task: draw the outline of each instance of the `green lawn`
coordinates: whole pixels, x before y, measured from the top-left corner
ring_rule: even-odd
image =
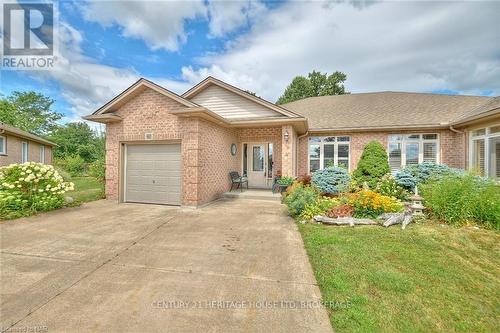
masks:
[[[313,224],[299,225],[310,260],[323,296],[323,301],[351,303],[348,307],[340,307],[327,310],[335,332],[452,332],[489,332],[498,331],[500,314],[500,232],[465,228],[459,229],[428,222],[424,224],[413,224],[403,231],[398,227],[338,227]]]
[[[80,203],[92,201],[102,199],[104,196],[104,187],[102,183],[91,177],[73,177],[72,180],[75,186],[75,190],[66,194],[73,197],[76,204]]]

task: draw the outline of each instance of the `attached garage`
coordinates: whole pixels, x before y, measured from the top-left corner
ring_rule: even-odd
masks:
[[[125,144],[124,159],[125,159],[124,170],[124,201],[129,202],[163,204],[176,205],[181,205],[181,164],[181,144]]]

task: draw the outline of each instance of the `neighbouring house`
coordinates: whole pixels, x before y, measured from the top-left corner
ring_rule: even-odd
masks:
[[[15,163],[22,163],[30,161],[38,162],[46,164],[52,164],[52,149],[56,144],[38,136],[0,122],[0,166],[4,166]]]
[[[364,145],[373,140],[381,142],[387,149],[390,167],[395,170],[408,165],[429,161],[460,168],[473,168],[485,175],[495,178],[500,178],[500,97],[455,96],[419,93],[385,92],[313,97],[282,105],[276,105],[212,77],[208,77],[182,95],[178,95],[148,80],[141,79],[85,119],[106,124],[106,196],[121,202],[136,202],[198,206],[215,199],[230,188],[229,171],[235,171],[247,175],[249,186],[256,188],[270,188],[275,173],[280,172],[284,175],[299,176],[329,166],[343,166],[353,172],[361,155]]]

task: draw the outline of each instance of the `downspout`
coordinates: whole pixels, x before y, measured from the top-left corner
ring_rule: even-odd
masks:
[[[461,131],[454,128],[453,125],[449,125],[449,129],[454,132],[457,133],[461,134],[465,134],[465,131]]]
[[[464,155],[463,159],[464,165],[463,163],[464,169],[467,169],[469,149],[468,148],[468,144],[467,140],[466,131],[461,131],[454,128],[453,125],[449,125],[449,130],[455,133],[459,134],[463,134],[463,139]]]
[[[302,135],[298,136],[298,140],[308,135],[309,133],[309,131],[305,131],[307,132]]]

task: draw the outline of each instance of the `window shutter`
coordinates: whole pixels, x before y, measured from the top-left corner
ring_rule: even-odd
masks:
[[[437,163],[437,144],[433,142],[433,143],[424,142],[423,145],[423,161],[426,162],[430,162]]]

